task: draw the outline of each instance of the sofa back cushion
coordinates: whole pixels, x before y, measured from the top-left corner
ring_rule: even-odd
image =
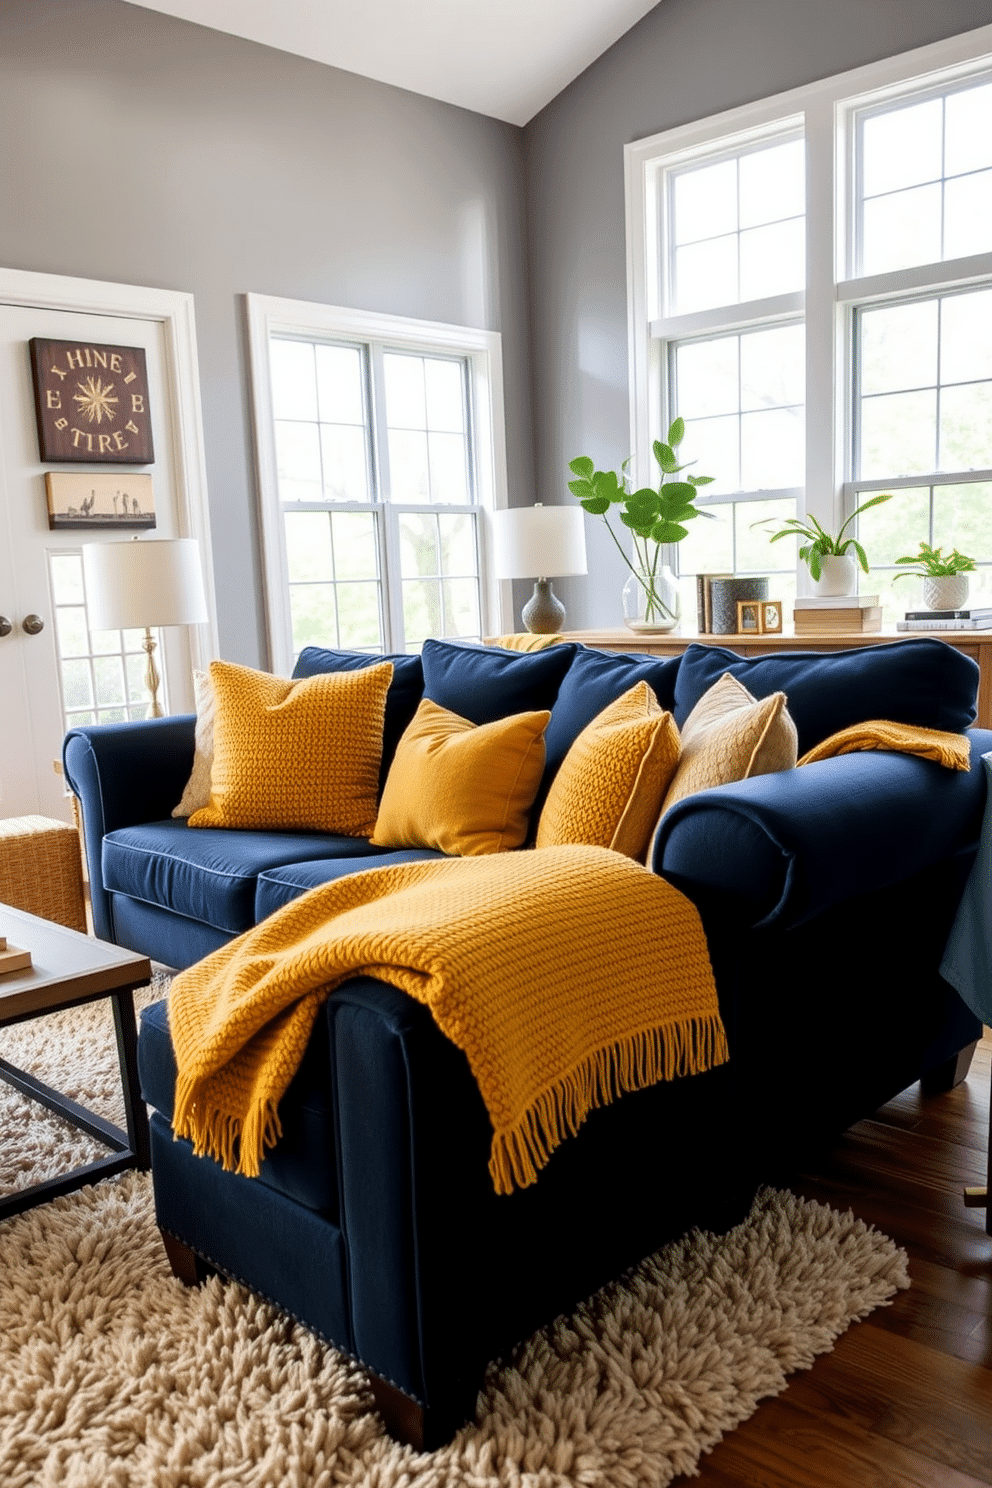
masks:
[[[393,665],[393,675],[387,695],[380,775],[380,790],[384,783],[400,737],[414,716],[422,696],[424,679],[420,655],[414,654],[372,655],[358,652],[308,646],[301,651],[292,674],[294,679],[329,673],[356,670],[387,661]]]
[[[424,679],[424,695],[439,706],[477,725],[489,723],[519,713],[553,708],[563,679],[575,656],[576,648],[573,643],[562,643],[534,653],[526,653],[429,639],[424,642],[421,655]]]
[[[548,780],[557,772],[569,750],[583,730],[609,706],[642,681],[648,685],[662,711],[674,711],[675,683],[681,657],[658,657],[601,651],[579,646],[563,679],[552,707],[551,718],[546,735],[547,775]]]
[[[922,638],[835,652],[785,652],[743,658],[724,648],[691,644],[682,657],[675,684],[675,718],[681,729],[693,708],[725,671],[736,677],[756,699],[783,691],[798,732],[798,749],[801,756],[830,735],[853,724],[881,718],[952,732],[960,732],[975,720],[979,669],[975,662],[941,640]]]

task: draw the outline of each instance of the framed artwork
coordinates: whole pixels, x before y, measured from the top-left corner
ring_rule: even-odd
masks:
[[[737,601],[737,633],[754,635],[782,633],[782,601]]]
[[[150,464],[154,460],[145,353],[143,348],[31,338],[30,349],[40,454],[43,461],[127,464]]]
[[[742,634],[759,634],[761,629],[760,618],[761,603],[757,601],[737,601],[737,633]]]
[[[783,624],[783,609],[781,601],[766,601],[761,603],[761,633],[766,634],[782,633]]]
[[[103,528],[126,530],[144,530],[157,526],[151,474],[135,472],[88,473],[45,472],[49,527],[53,530]]]

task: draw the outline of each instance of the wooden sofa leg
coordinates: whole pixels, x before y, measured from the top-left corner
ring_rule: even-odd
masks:
[[[425,1444],[425,1414],[423,1406],[393,1385],[368,1370],[367,1375],[377,1411],[381,1416],[389,1434],[399,1441],[422,1452]]]
[[[940,1065],[929,1071],[921,1078],[921,1087],[924,1094],[929,1095],[944,1093],[954,1088],[966,1079],[978,1042],[977,1038],[974,1042]]]
[[[200,1285],[213,1271],[206,1261],[182,1241],[166,1231],[160,1228],[160,1233],[173,1274],[186,1286],[193,1287]]]

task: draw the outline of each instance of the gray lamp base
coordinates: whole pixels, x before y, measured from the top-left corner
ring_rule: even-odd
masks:
[[[550,579],[541,578],[536,580],[533,595],[522,610],[522,620],[527,630],[533,634],[555,634],[563,629],[565,617],[565,607],[553,592]]]

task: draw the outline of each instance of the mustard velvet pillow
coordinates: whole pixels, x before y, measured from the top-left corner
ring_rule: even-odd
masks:
[[[209,805],[192,813],[190,827],[301,829],[367,838],[375,825],[386,696],[394,669],[388,662],[351,672],[329,673],[294,681],[223,662],[211,662],[210,675],[215,701],[214,746]]]
[[[791,769],[796,765],[798,739],[796,727],[787,709],[785,693],[777,692],[757,701],[731,673],[725,673],[700,699],[686,720],[681,731],[681,758],[664,800],[663,813],[683,798],[706,789],[768,773]]]
[[[603,710],[574,740],[551,786],[538,825],[536,847],[580,844],[605,847],[642,861],[680,757],[680,736],[671,714],[662,710],[651,687],[643,679]]]
[[[386,848],[429,847],[453,856],[472,856],[515,849],[525,841],[529,823],[528,815],[540,784],[545,764],[544,732],[551,714],[546,710],[521,713],[478,726],[425,698],[400,740],[385,783],[372,843]]]

